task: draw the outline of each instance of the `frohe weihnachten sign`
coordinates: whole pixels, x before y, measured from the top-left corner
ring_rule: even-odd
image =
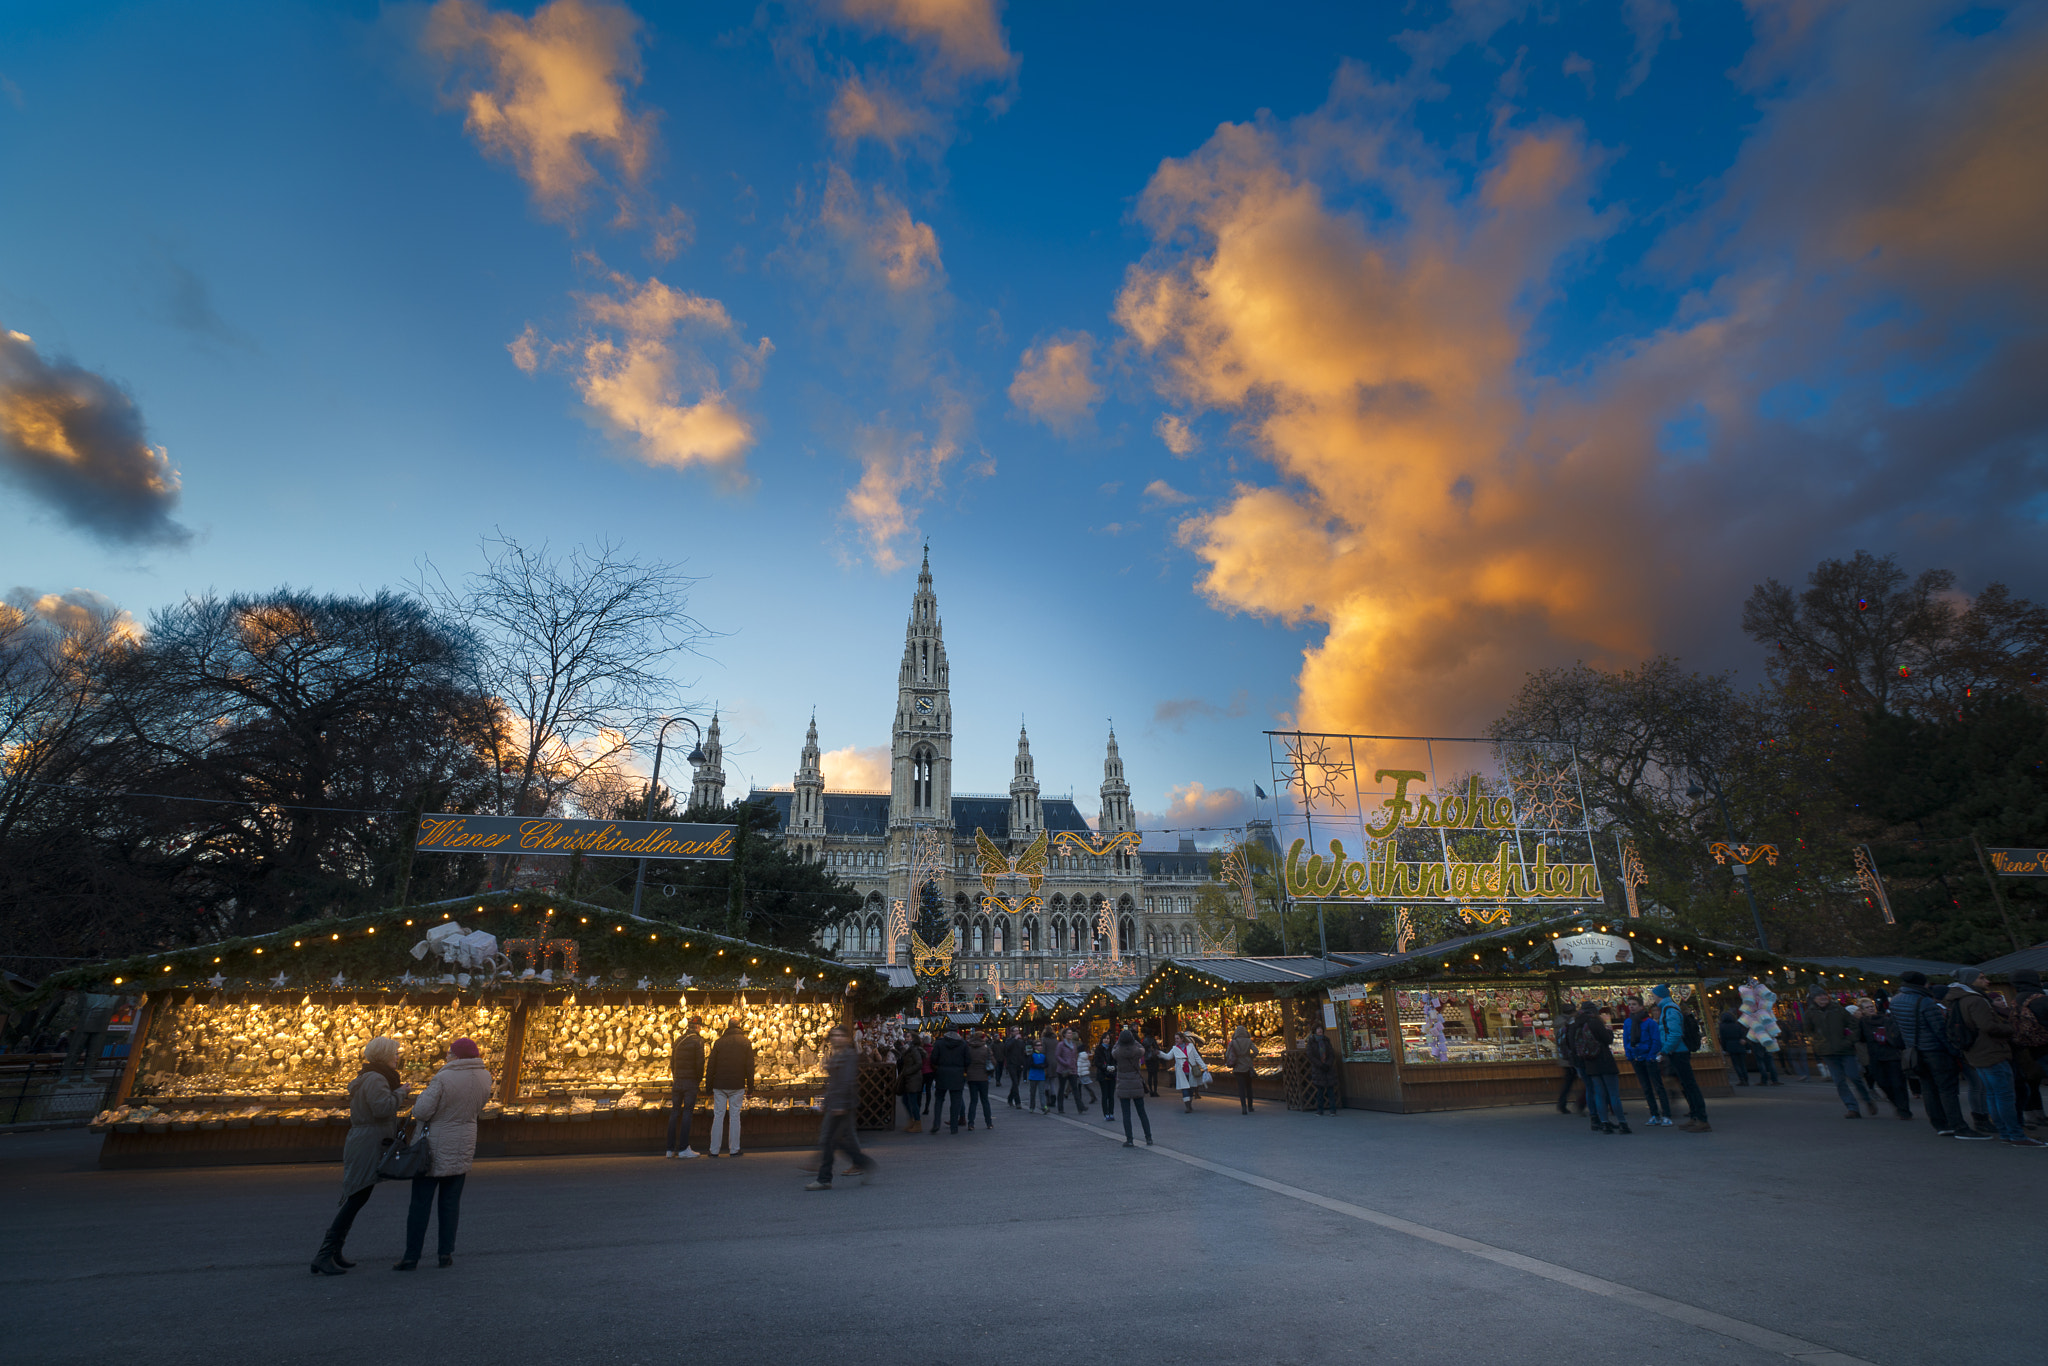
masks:
[[[418,852],[538,854],[731,860],[734,854],[735,827],[730,825],[635,821],[606,821],[430,813],[422,817],[415,847]]]

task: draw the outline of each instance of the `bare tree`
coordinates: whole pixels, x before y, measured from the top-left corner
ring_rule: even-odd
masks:
[[[79,740],[93,729],[109,670],[138,647],[138,636],[131,622],[118,611],[66,601],[53,612],[28,595],[18,594],[0,605],[0,780],[0,843],[36,799],[39,789],[56,778],[75,755]]]
[[[481,644],[478,689],[499,701],[488,757],[494,769],[499,814],[540,815],[580,801],[581,792],[615,796],[619,766],[647,734],[662,701],[678,685],[665,669],[677,655],[695,653],[714,633],[686,613],[689,589],[697,582],[669,563],[636,559],[608,539],[553,555],[546,544],[530,548],[501,533],[483,540],[484,569],[453,586],[428,562],[416,590],[465,622]]]

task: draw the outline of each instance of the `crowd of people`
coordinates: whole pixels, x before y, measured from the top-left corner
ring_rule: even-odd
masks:
[[[2044,1128],[2041,1058],[2048,1055],[2048,998],[2035,971],[2013,972],[2013,999],[1991,990],[1983,974],[1969,969],[1939,991],[1919,972],[1906,973],[1896,997],[1880,991],[1846,1000],[1817,987],[1805,1003],[1802,1034],[1781,1048],[1724,1010],[1715,1031],[1738,1086],[1783,1086],[1788,1072],[1810,1083],[1809,1048],[1853,1121],[1877,1114],[1880,1093],[1900,1120],[1911,1121],[1915,1098],[1938,1137],[2048,1148],[2026,1130]],[[1013,1027],[996,1039],[979,1029],[896,1033],[857,1052],[851,1030],[836,1026],[826,1040],[819,1169],[806,1190],[830,1191],[839,1159],[863,1181],[877,1168],[857,1141],[858,1083],[862,1062],[893,1064],[909,1133],[994,1129],[992,1089],[1017,1113],[1093,1115],[1097,1104],[1106,1125],[1122,1118],[1125,1147],[1154,1143],[1146,1101],[1172,1088],[1188,1113],[1214,1079],[1198,1037],[1183,1030],[1167,1042],[1154,1033],[1113,1025],[1086,1038],[1074,1027],[1028,1034]],[[1691,1058],[1703,1045],[1701,1022],[1660,985],[1615,1007],[1590,998],[1563,1012],[1554,1038],[1564,1075],[1555,1108],[1588,1115],[1594,1133],[1632,1134],[1621,1096],[1619,1061],[1630,1064],[1651,1126],[1712,1132]],[[463,1188],[475,1156],[477,1124],[494,1082],[473,1040],[451,1042],[445,1063],[411,1106],[412,1140],[425,1146],[425,1167],[412,1176],[400,1272],[417,1269],[430,1223],[437,1221],[438,1266],[452,1266]],[[382,1036],[365,1045],[362,1069],[349,1088],[351,1126],[344,1148],[342,1198],[310,1268],[319,1275],[346,1273],[345,1241],[378,1182],[410,1093],[399,1072],[400,1044]],[[754,1049],[736,1018],[708,1045],[701,1015],[673,1042],[666,1158],[692,1160],[691,1129],[700,1092],[711,1098],[711,1136],[704,1156],[742,1156],[742,1110],[755,1076]],[[1303,1043],[1309,1095],[1317,1115],[1336,1114],[1337,1051],[1317,1024]],[[1255,1114],[1256,1046],[1239,1027],[1219,1057],[1244,1115]],[[1675,1119],[1675,1097],[1686,1105],[1685,1121]]]
[[[2000,1140],[2019,1149],[2048,1147],[2026,1131],[2048,1126],[2042,1111],[2043,1056],[2048,1056],[2048,1000],[2037,972],[2022,969],[2012,973],[2014,1000],[1989,990],[1983,973],[1968,969],[1939,993],[1920,972],[1908,972],[1896,997],[1879,990],[1847,1001],[1816,985],[1805,1003],[1803,1033],[1778,1044],[1742,1022],[1733,1009],[1723,1010],[1715,1030],[1736,1086],[1781,1086],[1789,1070],[1801,1082],[1820,1082],[1808,1067],[1809,1048],[1853,1121],[1880,1113],[1875,1097],[1883,1094],[1898,1119],[1911,1121],[1916,1097],[1937,1136],[1972,1141]],[[1630,1135],[1613,1048],[1618,1025],[1622,1055],[1637,1077],[1648,1125],[1711,1133],[1705,1103],[1690,1063],[1702,1045],[1700,1021],[1673,1002],[1669,987],[1660,985],[1648,997],[1626,996],[1619,1021],[1612,1006],[1590,999],[1563,1013],[1555,1044],[1565,1074],[1555,1108],[1588,1115],[1594,1132]],[[1682,1097],[1688,1114],[1682,1124],[1674,1119],[1673,1091]]]

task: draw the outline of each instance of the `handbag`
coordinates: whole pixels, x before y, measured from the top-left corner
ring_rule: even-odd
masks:
[[[422,1122],[409,1138],[402,1135],[387,1148],[378,1162],[376,1175],[379,1180],[410,1180],[428,1173],[431,1165],[432,1155],[427,1141],[430,1124]]]

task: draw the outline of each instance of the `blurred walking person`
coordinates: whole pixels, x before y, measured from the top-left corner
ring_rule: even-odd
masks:
[[[1612,1052],[1613,1032],[1594,1001],[1586,1000],[1572,1023],[1573,1057],[1586,1079],[1589,1109],[1594,1114],[1595,1130],[1607,1134],[1631,1134],[1621,1102],[1618,1081],[1619,1069]]]
[[[343,1150],[343,1191],[340,1209],[325,1234],[310,1270],[317,1274],[340,1275],[356,1264],[343,1256],[344,1243],[355,1218],[377,1186],[377,1167],[387,1146],[395,1140],[397,1111],[406,1099],[408,1089],[399,1077],[399,1044],[389,1037],[372,1038],[364,1047],[362,1069],[348,1087],[351,1126]]]
[[[446,1064],[436,1073],[412,1108],[412,1120],[424,1124],[431,1161],[428,1172],[413,1178],[404,1256],[392,1269],[409,1272],[417,1268],[431,1216],[437,1220],[438,1267],[452,1266],[463,1189],[474,1160],[478,1117],[492,1094],[493,1080],[475,1041],[462,1037],[451,1043]]]
[[[1234,1031],[1225,1051],[1222,1064],[1233,1073],[1242,1114],[1254,1113],[1253,1092],[1252,1088],[1256,1064],[1256,1049],[1247,1030],[1240,1024]]]
[[[1009,1077],[1008,1104],[1011,1108],[1024,1109],[1020,1096],[1020,1088],[1026,1079],[1025,1075],[1030,1063],[1031,1050],[1014,1025],[1007,1031],[1002,1050],[1004,1067]]]
[[[1912,1117],[1910,1094],[1902,1066],[1903,1048],[1896,1023],[1889,1011],[1889,997],[1881,1001],[1874,996],[1860,999],[1856,1025],[1857,1037],[1867,1056],[1871,1078],[1876,1087],[1892,1102],[1897,1119],[1909,1121]]]
[[[989,1099],[990,1085],[990,1071],[995,1055],[983,1031],[975,1030],[968,1040],[970,1059],[965,1073],[967,1122],[969,1132],[975,1128],[975,1113],[978,1102],[986,1128],[993,1129],[993,1122]]]
[[[821,1140],[821,1157],[817,1178],[806,1186],[807,1191],[831,1190],[836,1156],[843,1151],[864,1183],[876,1166],[862,1151],[857,1139],[856,1116],[858,1101],[858,1060],[853,1050],[851,1034],[843,1025],[829,1031]]]
[[[1314,1024],[1305,1046],[1309,1080],[1316,1102],[1316,1114],[1336,1116],[1338,1112],[1336,1101],[1337,1057],[1335,1048],[1328,1040],[1325,1026],[1319,1022]]]
[[[1890,1013],[1903,1049],[1902,1064],[1920,1079],[1923,1108],[1937,1136],[1975,1141],[1991,1139],[1992,1135],[1974,1128],[1963,1109],[1959,1093],[1961,1056],[1947,1043],[1945,1011],[1929,988],[1926,974],[1913,970],[1903,974],[1901,991],[1892,999]]]
[[[1846,1111],[1845,1118],[1861,1119],[1857,1096],[1873,1117],[1877,1112],[1876,1104],[1864,1082],[1856,1052],[1856,1036],[1853,1030],[1854,1022],[1846,1007],[1818,986],[1809,995],[1807,1019],[1815,1053],[1827,1067]]]
[[[1177,1032],[1174,1047],[1165,1055],[1172,1070],[1173,1085],[1180,1091],[1184,1105],[1184,1113],[1192,1113],[1197,1090],[1206,1079],[1208,1071],[1193,1036],[1186,1032]]]
[[[1053,1050],[1054,1075],[1056,1080],[1055,1103],[1059,1112],[1065,1114],[1065,1097],[1071,1091],[1075,1094],[1078,1111],[1085,1111],[1078,1088],[1078,1052],[1073,1031],[1068,1030],[1063,1032]]]
[[[1113,1030],[1105,1029],[1097,1040],[1092,1055],[1093,1070],[1100,1092],[1105,1123],[1114,1122],[1115,1081],[1118,1071],[1114,1056]]]

